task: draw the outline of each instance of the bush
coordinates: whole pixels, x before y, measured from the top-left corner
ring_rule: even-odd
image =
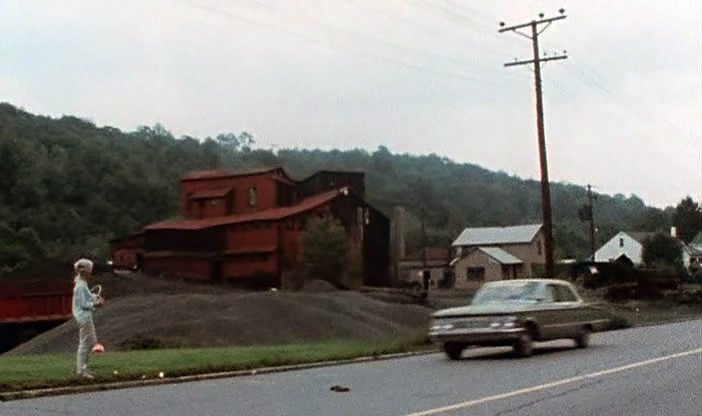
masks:
[[[329,218],[311,220],[307,225],[307,229],[303,235],[302,264],[305,273],[308,279],[318,279],[327,281],[336,286],[341,286],[344,274],[348,269],[348,248],[347,235],[342,225],[336,220]]]

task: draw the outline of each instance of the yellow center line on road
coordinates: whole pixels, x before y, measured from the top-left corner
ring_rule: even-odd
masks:
[[[590,379],[604,377],[616,373],[665,361],[702,353],[702,348],[695,349],[630,364],[610,369],[577,376],[531,387],[472,400],[409,414],[403,416],[429,416],[469,408],[491,402],[531,393],[549,389]]]

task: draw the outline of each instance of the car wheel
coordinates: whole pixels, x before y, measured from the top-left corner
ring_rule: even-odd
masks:
[[[577,348],[585,348],[589,345],[591,330],[587,327],[583,327],[585,328],[582,328],[579,334],[574,338],[575,344]]]
[[[444,351],[450,360],[459,360],[465,347],[465,346],[459,343],[445,343],[443,346]]]
[[[528,357],[532,355],[533,351],[533,340],[532,336],[530,332],[524,332],[515,342],[513,346],[514,353],[519,357]]]

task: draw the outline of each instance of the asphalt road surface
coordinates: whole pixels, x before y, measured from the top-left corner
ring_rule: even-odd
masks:
[[[0,416],[62,415],[109,416],[144,415],[201,416],[230,415],[261,416],[365,415],[398,416],[469,415],[612,415],[621,416],[702,415],[702,320],[595,334],[588,349],[573,349],[569,340],[541,344],[533,357],[525,359],[512,358],[507,348],[469,349],[461,361],[449,361],[441,354],[274,374],[64,396],[0,403]],[[348,392],[334,392],[329,389],[334,385],[349,387]]]

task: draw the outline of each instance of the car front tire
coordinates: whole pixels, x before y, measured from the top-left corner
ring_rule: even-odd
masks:
[[[465,345],[458,343],[446,343],[443,345],[443,349],[447,356],[451,360],[458,360],[461,358],[463,350],[465,349]]]
[[[516,340],[513,346],[514,353],[519,357],[530,357],[533,353],[533,338],[530,332],[526,331]]]
[[[575,344],[577,348],[585,348],[589,345],[590,339],[591,330],[586,327],[581,330],[581,331],[574,339]]]

